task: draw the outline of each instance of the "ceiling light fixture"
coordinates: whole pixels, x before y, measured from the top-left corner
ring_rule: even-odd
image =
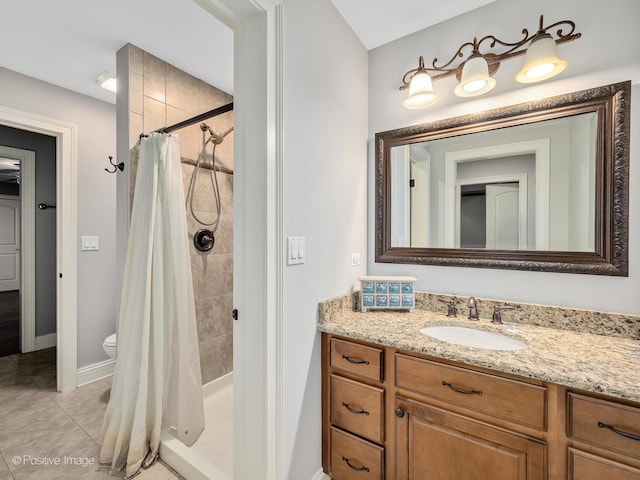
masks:
[[[568,20],[563,20],[544,27],[542,14],[537,32],[530,35],[527,29],[522,30],[523,38],[515,43],[504,42],[492,35],[483,36],[480,40],[474,37],[473,41],[462,44],[450,60],[442,65],[438,65],[438,59],[435,57],[430,67],[425,67],[423,56],[419,57],[419,67],[404,73],[400,90],[409,89],[409,95],[403,103],[406,108],[423,108],[433,104],[439,98],[432,88],[432,81],[454,75],[458,78],[459,83],[453,91],[456,96],[465,98],[484,94],[495,88],[496,82],[492,77],[502,61],[525,54],[525,65],[516,76],[516,81],[520,83],[531,83],[548,79],[562,72],[567,67],[567,62],[558,58],[556,45],[580,38],[581,34],[575,33],[575,22]],[[471,47],[471,52],[463,62],[455,62],[466,55],[462,51]],[[480,50],[484,43],[489,51],[483,54]],[[555,40],[549,32],[557,27]],[[566,34],[564,28],[569,30]]]
[[[116,93],[117,87],[116,77],[112,75],[111,76],[108,72],[104,72],[97,77],[96,81],[101,87],[114,93]]]

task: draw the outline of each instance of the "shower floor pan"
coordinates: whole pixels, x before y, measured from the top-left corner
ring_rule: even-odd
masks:
[[[189,448],[166,430],[162,431],[160,450],[160,457],[169,465],[187,480],[233,480],[233,374],[229,373],[204,387],[204,394],[205,428],[199,439]]]

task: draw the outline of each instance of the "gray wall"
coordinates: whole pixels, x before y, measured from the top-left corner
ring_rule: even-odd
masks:
[[[375,132],[435,121],[627,80],[632,80],[631,111],[631,126],[639,123],[640,73],[640,31],[635,23],[640,14],[640,3],[636,0],[614,0],[607,2],[572,0],[555,1],[497,0],[492,3],[370,51],[369,86],[369,154],[368,203],[369,275],[411,275],[418,278],[417,289],[429,291],[634,314],[640,313],[640,298],[637,294],[640,280],[640,251],[637,239],[640,234],[640,218],[637,209],[640,204],[640,176],[639,161],[640,129],[631,127],[629,239],[629,278],[586,275],[431,266],[380,264],[374,262],[374,138]],[[568,69],[559,76],[538,84],[518,85],[513,78],[522,65],[521,58],[504,62],[495,76],[498,83],[494,91],[476,99],[462,100],[454,97],[455,78],[434,81],[434,88],[441,93],[440,101],[431,108],[415,111],[406,110],[401,106],[405,94],[397,90],[404,72],[415,67],[419,56],[424,55],[427,64],[434,57],[443,58],[474,37],[490,34],[506,39],[518,38],[523,27],[535,29],[542,12],[546,23],[567,19],[575,21],[577,30],[583,34],[580,39],[559,46],[559,55],[568,61]]]
[[[366,217],[367,58],[367,51],[342,18],[329,0],[286,0],[283,6],[283,108],[282,227],[284,236],[302,236],[306,238],[306,261],[304,265],[282,266],[283,284],[282,354],[285,479],[310,479],[321,465],[321,410],[320,337],[316,327],[318,301],[347,292],[358,284],[358,275],[365,275]],[[361,253],[363,261],[360,266],[351,266],[351,253]]]
[[[102,348],[102,343],[107,336],[115,331],[115,293],[116,289],[115,254],[116,175],[105,173],[104,168],[109,166],[107,156],[115,154],[115,106],[0,67],[0,106],[67,123],[77,125],[77,214],[78,236],[95,235],[100,236],[100,250],[91,252],[78,251],[78,268],[77,272],[78,296],[77,312],[78,316],[77,334],[78,340],[78,368],[108,359]],[[82,242],[78,239],[78,249]]]
[[[36,337],[56,332],[56,209],[42,210],[36,209],[35,218],[35,277],[35,319]],[[56,141],[54,137],[0,125],[0,145],[27,150],[35,151],[35,202],[50,205],[56,205]]]

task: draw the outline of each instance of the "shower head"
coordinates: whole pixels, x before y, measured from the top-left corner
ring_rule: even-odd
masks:
[[[230,127],[229,129],[222,133],[221,134],[212,130],[211,128],[207,128],[211,136],[209,140],[210,141],[217,145],[218,144],[222,143],[225,137],[232,131],[233,131],[233,127]]]

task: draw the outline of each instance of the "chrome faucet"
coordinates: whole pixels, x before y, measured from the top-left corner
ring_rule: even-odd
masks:
[[[474,297],[470,297],[468,301],[467,307],[470,309],[468,319],[471,320],[475,320],[475,321],[479,320],[477,310],[476,300]]]

